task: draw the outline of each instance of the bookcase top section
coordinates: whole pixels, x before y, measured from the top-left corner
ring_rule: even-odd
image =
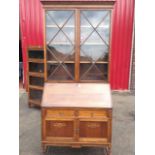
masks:
[[[111,93],[110,86],[109,84],[85,83],[45,83],[44,86],[44,90],[42,100],[42,107],[58,107],[58,108],[63,107],[70,108],[68,107],[75,108],[112,108]]]

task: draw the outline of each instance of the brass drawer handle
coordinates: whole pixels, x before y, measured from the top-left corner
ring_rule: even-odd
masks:
[[[56,127],[61,128],[66,126],[66,124],[64,123],[54,123],[53,126]]]
[[[87,127],[92,128],[96,128],[100,127],[100,124],[96,123],[91,123],[87,124]]]

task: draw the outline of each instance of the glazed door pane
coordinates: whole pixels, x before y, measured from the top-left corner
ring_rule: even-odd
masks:
[[[80,45],[80,80],[102,80],[106,81],[108,72],[107,74],[108,69],[107,69],[109,50],[109,44],[110,24],[110,11],[100,10],[101,11],[93,10],[95,11],[90,10],[88,11],[81,11],[80,17],[81,22],[81,26],[80,28],[81,32]]]
[[[56,10],[54,11],[46,11],[46,46],[47,58],[46,56],[47,64],[47,80],[64,81],[75,81],[75,76],[77,73],[76,80],[78,82],[82,81],[85,82],[94,80],[95,81],[99,81],[108,82],[108,77],[109,49],[110,31],[111,11],[107,10],[80,10],[80,17],[76,14],[74,10]],[[75,28],[75,22],[77,22],[75,15],[80,21],[80,26]],[[78,41],[78,37],[77,33],[80,33],[79,43],[75,41],[75,37]],[[76,45],[76,52],[75,49],[75,43]]]
[[[75,25],[74,18],[75,18],[74,11],[67,11],[60,10],[56,11],[46,11],[46,43],[47,57],[47,61],[48,79],[51,80],[74,80],[74,68],[75,58],[74,43],[75,45],[74,38]]]

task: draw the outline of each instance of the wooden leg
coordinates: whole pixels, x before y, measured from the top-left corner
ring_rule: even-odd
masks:
[[[106,155],[112,155],[111,147],[109,146],[105,147],[105,149]]]
[[[110,147],[109,151],[109,155],[112,155],[112,151]]]
[[[112,155],[111,147],[108,147],[108,155]]]
[[[46,145],[42,145],[42,150],[44,155],[46,153],[47,147]]]
[[[29,101],[29,108],[32,108],[32,105]]]

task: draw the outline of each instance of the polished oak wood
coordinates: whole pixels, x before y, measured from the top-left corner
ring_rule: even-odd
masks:
[[[41,105],[42,117],[42,143],[43,151],[46,151],[47,146],[67,146],[79,148],[84,146],[99,147],[105,147],[108,151],[109,155],[111,148],[111,137],[112,131],[111,133],[112,121],[112,105],[110,88],[109,84],[103,84],[83,83],[79,84],[71,83],[59,83],[53,84],[55,83],[45,83],[44,88],[43,96]]]

